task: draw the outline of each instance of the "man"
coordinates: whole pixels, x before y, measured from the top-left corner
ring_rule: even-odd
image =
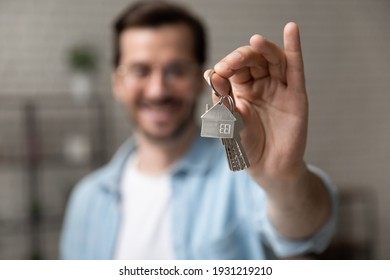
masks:
[[[251,166],[246,171],[230,172],[221,142],[215,139],[201,138],[194,116],[196,102],[202,89],[202,76],[205,59],[205,34],[202,26],[196,18],[184,9],[168,3],[143,1],[132,6],[121,15],[115,25],[115,46],[113,88],[117,100],[125,106],[135,127],[134,137],[122,147],[106,166],[84,179],[72,194],[66,214],[61,244],[62,258],[77,259],[262,259],[275,255],[281,257],[291,256],[311,251],[320,252],[329,243],[335,224],[335,196],[333,186],[320,170],[306,165],[303,159],[306,142],[308,109],[298,28],[294,23],[287,24],[284,31],[284,50],[260,35],[253,35],[249,44],[233,51],[215,65],[211,81],[218,93],[226,94],[230,82],[237,110],[241,114],[244,125],[240,135]]]

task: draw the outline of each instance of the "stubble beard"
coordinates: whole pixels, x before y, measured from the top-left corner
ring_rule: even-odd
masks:
[[[176,126],[170,134],[162,136],[157,135],[149,132],[141,127],[135,119],[136,118],[130,116],[131,122],[133,123],[136,130],[139,133],[149,141],[155,144],[166,144],[175,143],[180,140],[187,130],[191,128],[194,125],[195,121],[196,104],[193,104],[188,115]]]

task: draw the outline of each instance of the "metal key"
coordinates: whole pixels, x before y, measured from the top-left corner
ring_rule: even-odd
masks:
[[[246,155],[245,151],[242,146],[240,137],[239,132],[242,127],[242,122],[241,117],[237,111],[233,113],[236,118],[235,132],[233,138],[222,138],[222,142],[224,146],[229,166],[232,171],[239,171],[249,167],[250,165]]]
[[[234,102],[231,96],[221,96],[219,102],[210,108],[206,107],[206,111],[202,116],[201,136],[206,137],[221,138],[223,144],[225,149],[229,167],[233,171],[238,171],[249,167],[249,162],[241,143],[239,132],[243,125],[240,114],[233,109],[235,109]],[[229,110],[222,101],[226,98],[229,100],[230,106]]]
[[[231,86],[228,95],[222,95],[217,92],[211,81],[211,76],[216,72],[211,71],[208,76],[207,81],[212,89],[212,94],[216,95],[219,99],[217,103],[209,109],[207,104],[206,107],[206,112],[201,117],[202,121],[201,134],[202,137],[207,137],[220,138],[224,146],[228,162],[229,168],[233,171],[238,171],[249,167],[249,162],[241,143],[239,132],[243,126],[243,122],[239,113],[235,111],[235,103],[233,98],[231,95]],[[223,102],[224,98],[228,100],[231,109],[227,108]]]

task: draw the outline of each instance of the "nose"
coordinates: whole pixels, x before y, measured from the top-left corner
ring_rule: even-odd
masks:
[[[159,98],[164,95],[167,94],[167,84],[164,73],[163,69],[155,69],[151,74],[151,75],[147,82],[145,93],[146,94],[148,98]]]

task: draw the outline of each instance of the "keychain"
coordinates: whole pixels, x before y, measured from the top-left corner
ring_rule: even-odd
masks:
[[[210,108],[206,103],[206,112],[201,117],[202,121],[201,130],[201,136],[203,137],[220,138],[224,146],[229,166],[232,171],[239,171],[249,167],[249,162],[241,143],[239,132],[243,125],[243,124],[240,114],[235,109],[235,103],[233,98],[231,95],[231,87],[228,95],[220,95],[215,89],[211,81],[211,76],[216,72],[212,71],[209,74],[207,81],[212,89],[212,94],[216,95],[220,100]],[[230,109],[223,103],[224,99],[227,99],[229,104]]]

